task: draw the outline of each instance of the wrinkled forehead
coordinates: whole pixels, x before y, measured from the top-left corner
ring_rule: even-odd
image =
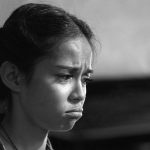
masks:
[[[81,37],[73,39],[65,40],[55,47],[52,60],[59,62],[57,63],[61,63],[65,65],[70,65],[78,67],[84,66],[89,68],[90,67],[91,69],[92,59],[92,50],[90,45],[86,39]]]

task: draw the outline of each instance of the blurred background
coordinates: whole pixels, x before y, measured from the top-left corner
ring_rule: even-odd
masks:
[[[123,150],[150,150],[150,1],[148,0],[79,0],[0,0],[0,26],[2,26],[5,21],[13,10],[22,4],[30,2],[47,3],[53,4],[61,7],[76,15],[80,18],[84,20],[90,25],[96,36],[97,42],[97,56],[94,67],[95,71],[93,76],[94,82],[89,84],[87,98],[85,105],[83,118],[78,122],[73,130],[65,133],[52,133],[51,138],[54,149],[61,150],[59,149],[72,150]]]

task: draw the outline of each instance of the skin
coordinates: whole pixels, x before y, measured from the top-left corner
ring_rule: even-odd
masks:
[[[15,143],[20,150],[26,149],[35,150],[45,149],[47,139],[47,135],[49,131],[66,131],[72,129],[77,120],[81,118],[86,95],[86,81],[89,79],[92,72],[92,51],[90,46],[86,39],[82,37],[73,39],[65,40],[58,45],[55,49],[56,53],[53,54],[53,57],[49,57],[45,58],[38,63],[35,67],[34,73],[31,80],[29,84],[27,84],[24,82],[20,81],[16,91],[12,91],[13,102],[11,111],[9,111],[3,123]],[[5,144],[9,147],[7,143]]]

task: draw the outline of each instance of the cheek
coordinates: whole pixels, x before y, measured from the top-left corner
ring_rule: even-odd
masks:
[[[61,125],[63,121],[62,121],[64,113],[70,105],[69,106],[68,97],[70,92],[70,88],[71,89],[69,85],[66,86],[55,83],[48,79],[43,79],[45,80],[34,80],[30,86],[26,91],[24,94],[23,99],[23,106],[26,113],[29,118],[37,124],[38,124],[41,126],[48,128],[53,128],[58,127],[59,129],[60,123]]]
[[[51,110],[51,114],[55,114],[56,112],[63,111],[67,107],[69,92],[70,94],[70,89],[71,89],[69,85],[68,86],[64,86],[56,83],[54,83],[49,79],[45,78],[47,79],[41,80],[35,80],[31,86],[30,87],[26,94],[28,97],[25,99],[27,100],[29,105],[32,106],[38,111],[47,112],[45,111],[50,112]]]

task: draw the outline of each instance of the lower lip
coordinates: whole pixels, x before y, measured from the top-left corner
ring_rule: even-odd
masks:
[[[73,119],[78,119],[82,117],[82,112],[67,112],[66,115],[68,118]]]

